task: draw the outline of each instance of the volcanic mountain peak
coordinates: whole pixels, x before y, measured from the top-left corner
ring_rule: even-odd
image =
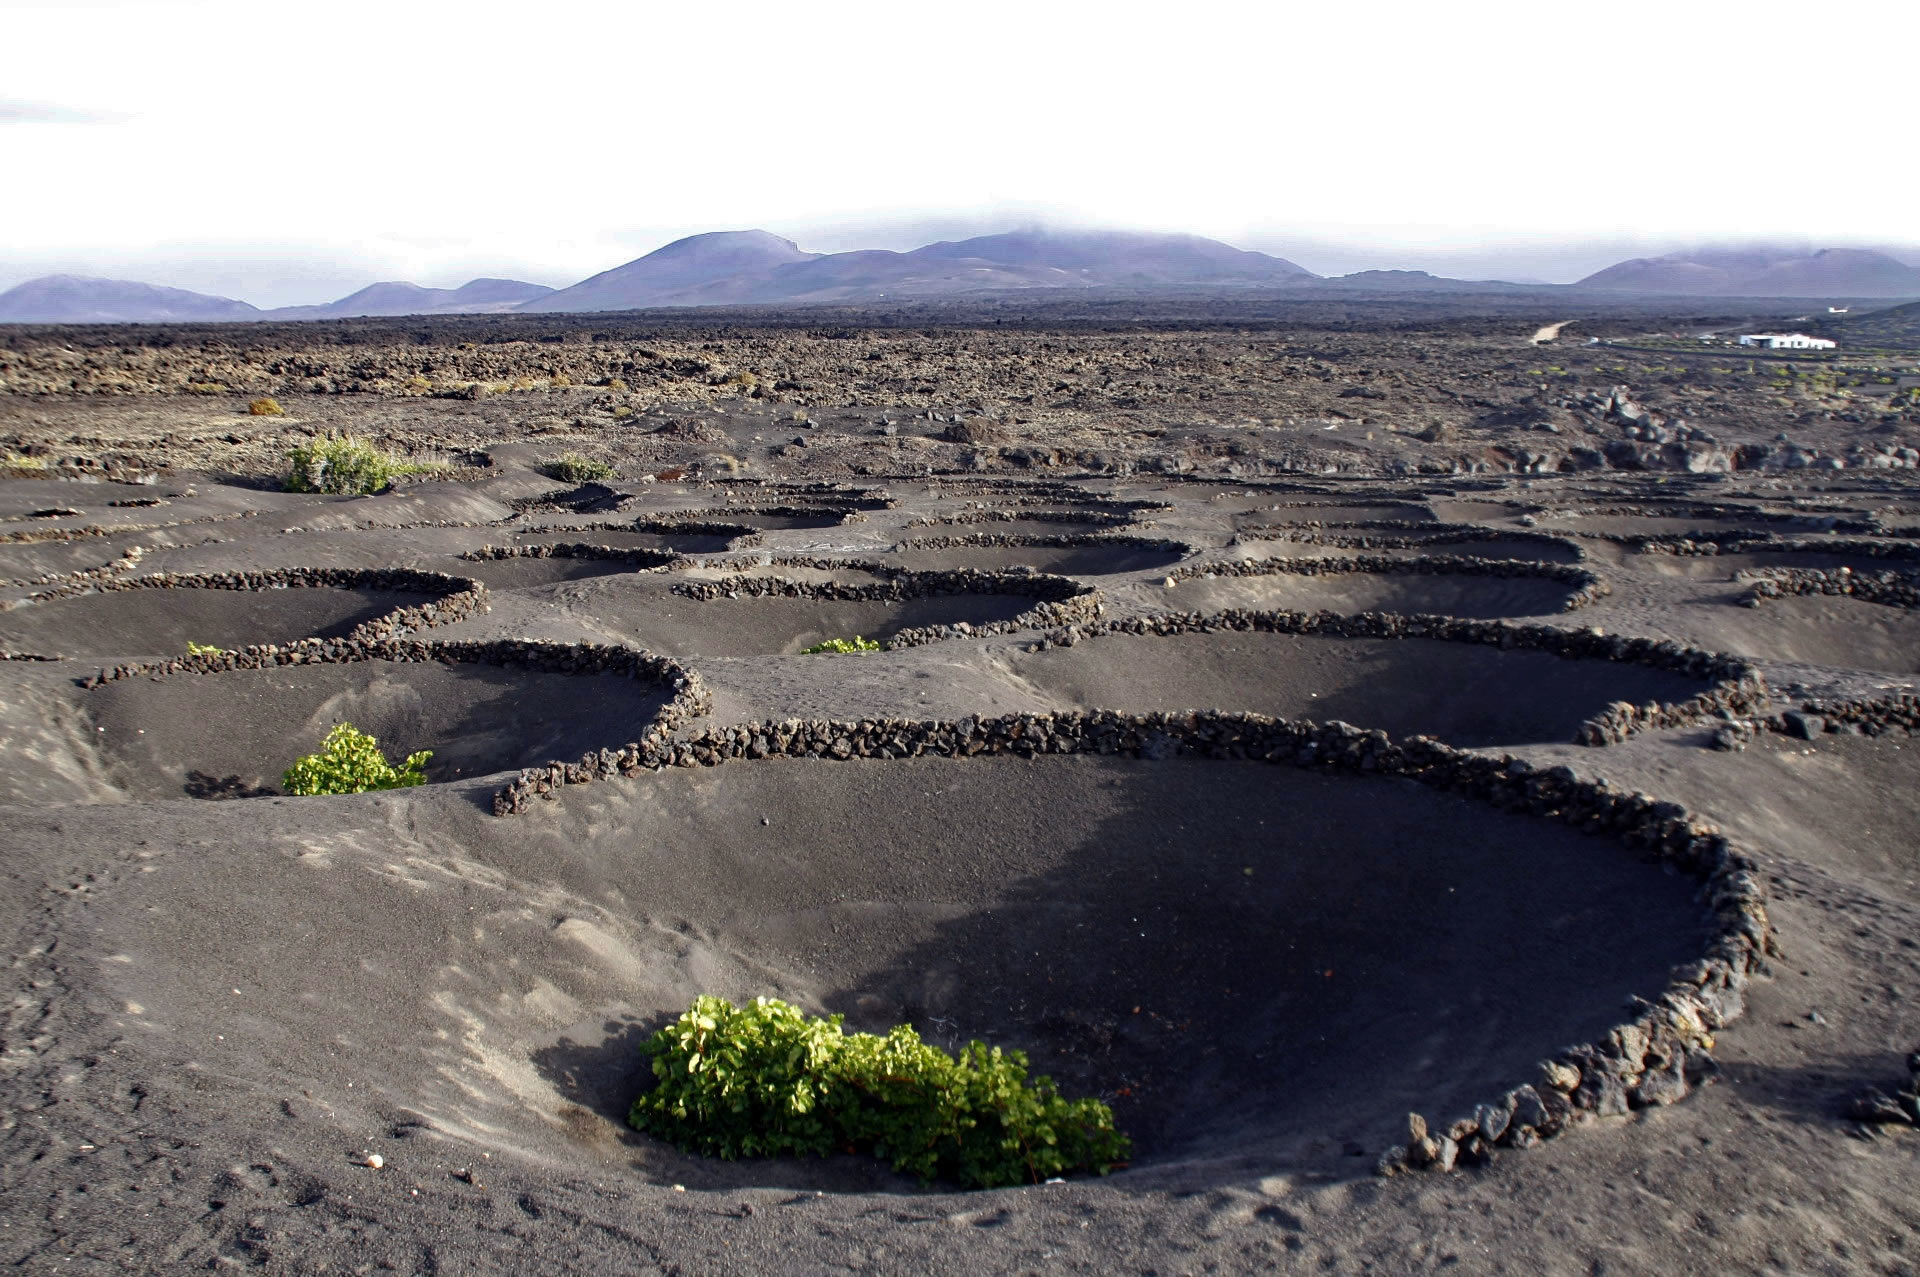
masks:
[[[79,323],[126,322],[212,321],[258,318],[262,312],[245,302],[180,289],[136,282],[58,273],[30,280],[0,294],[0,322]]]
[[[1712,247],[1620,262],[1579,281],[1579,286],[1645,292],[1708,295],[1808,297],[1836,296],[1889,297],[1920,296],[1920,271],[1878,250],[1837,248],[1814,250],[1755,247]]]
[[[748,299],[729,297],[776,268],[814,260],[818,255],[802,251],[794,242],[761,230],[710,232],[687,237],[521,307],[529,311],[594,311],[627,309],[700,300]]]
[[[1194,283],[1231,279],[1264,281],[1313,279],[1312,273],[1291,262],[1262,253],[1244,250],[1198,235],[1126,231],[1032,229],[931,244],[911,252],[910,257],[947,260],[972,259],[1000,265],[1086,272],[1117,282],[1144,276],[1158,282]]]
[[[404,280],[374,283],[334,302],[311,306],[287,307],[269,313],[275,319],[325,319],[382,316],[489,313],[506,312],[555,291],[546,286],[504,279],[478,278],[454,289],[424,287]]]

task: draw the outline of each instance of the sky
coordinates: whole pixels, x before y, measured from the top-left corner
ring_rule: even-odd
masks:
[[[1052,2],[712,4],[545,0],[540,6],[367,0],[0,0],[0,288],[55,271],[145,280],[272,305],[324,302],[381,278],[450,287],[482,274],[564,286],[690,233],[761,226],[816,250],[895,248],[1036,224],[1196,232],[1283,256],[1322,274],[1378,267],[1565,282],[1619,259],[1703,243],[1914,244],[1920,234],[1891,122],[1911,117],[1903,74],[1873,50],[1915,47],[1920,6],[1620,0],[1603,7],[1478,0],[1433,4],[1255,5],[1194,0],[1172,7]]]

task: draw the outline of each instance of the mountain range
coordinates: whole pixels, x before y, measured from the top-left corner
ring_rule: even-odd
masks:
[[[1704,249],[1653,258],[1638,258],[1615,264],[1578,281],[1576,287],[1698,296],[1895,298],[1920,296],[1920,270],[1883,252],[1866,249],[1774,250],[1762,248]]]
[[[1134,294],[1231,290],[1446,291],[1507,289],[1537,294],[1579,291],[1782,298],[1920,298],[1920,269],[1874,249],[1704,249],[1618,263],[1570,285],[1455,280],[1409,270],[1370,270],[1328,279],[1282,258],[1191,235],[1111,231],[1027,230],[931,244],[910,251],[866,250],[821,254],[760,229],[692,235],[563,289],[493,277],[476,279],[456,289],[428,288],[405,282],[377,283],[329,304],[262,310],[241,301],[141,283],[62,275],[41,277],[0,294],[0,322],[70,323],[344,319],[353,317],[528,312],[599,312],[656,307],[908,300],[1028,290],[1107,290]]]

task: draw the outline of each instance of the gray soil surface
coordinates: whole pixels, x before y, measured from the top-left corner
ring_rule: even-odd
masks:
[[[568,785],[521,816],[494,817],[492,796],[518,767],[626,745],[653,722],[665,692],[631,678],[386,659],[81,683],[120,660],[332,632],[403,601],[328,590],[102,592],[0,612],[0,650],[66,658],[0,661],[0,1262],[28,1271],[777,1272],[1913,1272],[1920,1263],[1920,1131],[1849,1120],[1854,1094],[1899,1083],[1920,1036],[1920,747],[1908,734],[1769,733],[1725,751],[1703,721],[1577,747],[1574,729],[1613,702],[1681,702],[1705,685],[1649,666],[1476,643],[1207,631],[1157,637],[1016,630],[864,655],[798,656],[820,639],[1013,618],[1035,600],[992,590],[887,602],[673,593],[742,571],[814,588],[879,580],[857,564],[1050,570],[1098,587],[1105,621],[1238,607],[1432,612],[1661,639],[1755,659],[1779,712],[1809,697],[1879,698],[1920,690],[1920,632],[1911,610],[1832,594],[1748,602],[1737,573],[1776,567],[1906,568],[1841,548],[1681,557],[1577,533],[1733,530],[1911,546],[1882,517],[1920,504],[1898,449],[1920,438],[1911,410],[1844,395],[1847,368],[1813,379],[1713,356],[1525,346],[1546,315],[1384,316],[1356,302],[1313,320],[941,324],[604,317],[246,330],[69,330],[1,335],[0,443],[31,465],[0,481],[0,592],[19,599],[45,574],[403,567],[481,578],[489,608],[411,639],[625,643],[683,660],[713,696],[685,733],[767,717],[944,719],[1081,709],[1254,711],[1424,735],[1686,805],[1753,856],[1783,953],[1714,1046],[1720,1074],[1677,1104],[1579,1120],[1563,1137],[1449,1174],[1373,1174],[1413,1111],[1445,1122],[1536,1074],[1537,1061],[1620,1022],[1700,951],[1708,914],[1696,886],[1613,839],[1396,778],[1190,758],[765,759]],[[621,1119],[645,1076],[637,1044],[699,993],[779,996],[870,1030],[908,1021],[942,1046],[977,1038],[1026,1051],[1068,1091],[1110,1101],[1137,1154],[1113,1175],[969,1194],[896,1176],[870,1157],[708,1162],[633,1132]],[[1554,531],[1560,546],[1477,539],[1431,552],[1582,561],[1612,592],[1570,613],[1560,583],[1464,573],[1165,578],[1173,567],[1357,551],[1234,537],[1243,527],[1320,519]],[[266,482],[292,441],[343,428],[448,470],[373,497],[301,497]],[[375,733],[390,757],[431,748],[428,786],[332,799],[263,794],[339,720]],[[1087,545],[891,550],[912,537],[1115,532],[1031,515],[1124,509],[1127,535],[1183,542],[1188,554]],[[671,571],[571,559],[462,560],[461,552],[540,540],[685,551]],[[618,467],[593,511],[557,507],[540,465],[571,449]],[[760,544],[629,530],[634,518],[752,524]],[[538,389],[438,399],[443,376]],[[258,393],[281,395],[287,418],[242,416]],[[186,381],[229,385],[233,401],[178,393]]]

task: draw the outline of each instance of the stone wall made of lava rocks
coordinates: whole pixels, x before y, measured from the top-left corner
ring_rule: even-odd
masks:
[[[132,535],[181,527],[232,521],[257,517],[260,512],[254,509],[212,514],[181,520],[118,526],[86,525],[78,527],[31,529],[14,532],[0,533],[0,544],[27,544],[70,541],[92,538]]]
[[[486,586],[478,580],[434,572],[405,569],[296,568],[197,574],[165,572],[136,577],[120,576],[75,582],[36,594],[24,602],[40,602],[96,593],[151,589],[196,589],[238,591],[260,591],[287,588],[325,588],[423,593],[439,596],[434,602],[399,608],[355,627],[347,637],[368,642],[400,637],[419,629],[454,623],[489,609]]]
[[[686,561],[671,551],[621,548],[580,543],[555,543],[502,547],[488,545],[461,553],[458,557],[465,561],[482,562],[524,558],[539,559],[545,558],[624,562],[638,569],[662,568],[681,565]]]
[[[904,629],[882,642],[885,649],[895,650],[961,637],[975,638],[1096,621],[1102,608],[1100,591],[1069,578],[1042,573],[990,572],[955,569],[926,572],[895,571],[882,582],[809,582],[769,576],[741,576],[681,582],[672,587],[674,593],[702,602],[728,597],[775,597],[894,602],[920,598],[974,594],[1018,595],[1038,599],[1036,606],[1006,621],[973,624],[968,622]]]
[[[1909,736],[1920,731],[1920,697],[1910,692],[1896,692],[1883,697],[1856,699],[1835,698],[1802,700],[1797,707],[1761,717],[1745,718],[1730,717],[1719,729],[1712,743],[1716,749],[1742,750],[1762,729],[1799,739],[1814,740],[1825,734],[1880,736],[1896,735]]]
[[[1586,569],[1570,565],[1517,560],[1496,560],[1467,556],[1423,555],[1398,558],[1365,554],[1338,558],[1303,557],[1213,561],[1186,565],[1167,574],[1170,580],[1277,575],[1324,576],[1351,574],[1449,575],[1548,579],[1574,588],[1561,610],[1570,611],[1591,603],[1611,592],[1603,578]]]
[[[901,551],[978,547],[1069,547],[1102,546],[1135,551],[1153,551],[1187,555],[1194,548],[1183,542],[1167,539],[1100,533],[1064,534],[1017,534],[983,533],[957,536],[941,535],[909,538],[896,543],[891,549]]]
[[[861,503],[800,505],[792,504],[739,502],[725,506],[688,511],[685,517],[697,519],[723,520],[743,515],[806,519],[828,518],[834,520],[836,526],[869,521],[868,509],[887,508],[893,501],[875,498]]]
[[[1595,659],[1644,665],[1711,682],[1710,688],[1681,702],[1614,703],[1579,726],[1572,743],[1588,746],[1606,746],[1643,732],[1754,714],[1765,706],[1771,694],[1759,670],[1738,658],[1687,647],[1667,641],[1497,620],[1478,620],[1430,614],[1304,612],[1236,609],[1213,613],[1189,612],[1110,620],[1051,631],[1033,645],[1036,651],[1110,634],[1165,637],[1183,633],[1262,632],[1342,638],[1383,639],[1419,638],[1494,645],[1504,649],[1541,651],[1571,659]]]
[[[1845,566],[1832,569],[1770,568],[1748,578],[1747,606],[1757,606],[1765,600],[1817,595],[1843,596],[1888,606],[1910,609],[1920,607],[1920,577],[1911,571],[1856,572]]]
[[[909,528],[985,524],[999,522],[1043,522],[1093,525],[1103,527],[1119,527],[1133,524],[1131,514],[1107,510],[1083,509],[1067,511],[1050,510],[994,510],[967,511],[941,516],[923,516],[912,519],[905,526]]]
[[[1396,523],[1398,527],[1440,529],[1432,532],[1374,533],[1329,530],[1380,526],[1376,523],[1306,523],[1294,525],[1258,525],[1238,530],[1234,541],[1280,540],[1342,548],[1367,549],[1397,549],[1474,542],[1505,542],[1534,545],[1550,545],[1559,549],[1571,549],[1581,560],[1587,556],[1583,547],[1560,536],[1547,533],[1459,524],[1440,525]]]
[[[1580,779],[1567,767],[1540,768],[1520,758],[1470,753],[1421,737],[1400,741],[1339,722],[1324,724],[1218,712],[1134,715],[1093,711],[937,721],[900,719],[764,722],[712,729],[679,741],[656,736],[630,757],[527,770],[494,799],[497,815],[520,814],[564,785],[675,767],[715,766],[742,759],[795,758],[830,760],[1085,754],[1153,759],[1179,757],[1255,761],[1328,771],[1405,777],[1512,811],[1558,820],[1590,833],[1607,835],[1701,880],[1714,928],[1700,959],[1674,972],[1669,985],[1652,999],[1636,999],[1634,1015],[1592,1042],[1565,1049],[1540,1062],[1535,1080],[1508,1090],[1448,1124],[1410,1117],[1407,1143],[1385,1151],[1376,1166],[1385,1175],[1408,1169],[1446,1170],[1489,1159],[1496,1149],[1530,1147],[1588,1120],[1677,1102],[1714,1067],[1708,1054],[1715,1033],[1742,1014],[1749,981],[1766,972],[1773,939],[1758,869],[1714,826],[1692,817],[1679,805]]]
[[[516,530],[522,536],[589,533],[597,531],[637,532],[664,535],[725,537],[729,539],[732,549],[750,548],[761,543],[761,534],[756,530],[741,524],[711,522],[705,519],[643,516],[629,521],[602,521],[571,525],[546,525]]]
[[[1667,536],[1638,538],[1631,542],[1638,553],[1669,555],[1679,557],[1716,557],[1722,555],[1757,553],[1821,553],[1905,561],[1920,559],[1920,546],[1905,543],[1849,538],[1818,540],[1799,538],[1779,538],[1764,534],[1730,532],[1695,534],[1705,539],[1676,538]]]
[[[631,743],[588,756],[594,768],[611,767],[613,775],[638,762],[644,744],[659,740],[711,709],[711,697],[699,675],[671,659],[625,646],[580,643],[568,644],[523,640],[450,641],[444,640],[373,640],[348,637],[330,640],[308,639],[280,645],[264,645],[149,663],[118,665],[78,682],[85,689],[124,679],[214,674],[232,671],[376,661],[409,663],[478,664],[560,673],[625,676],[661,685],[671,693],[670,699]],[[550,765],[570,774],[586,764],[555,764]]]

